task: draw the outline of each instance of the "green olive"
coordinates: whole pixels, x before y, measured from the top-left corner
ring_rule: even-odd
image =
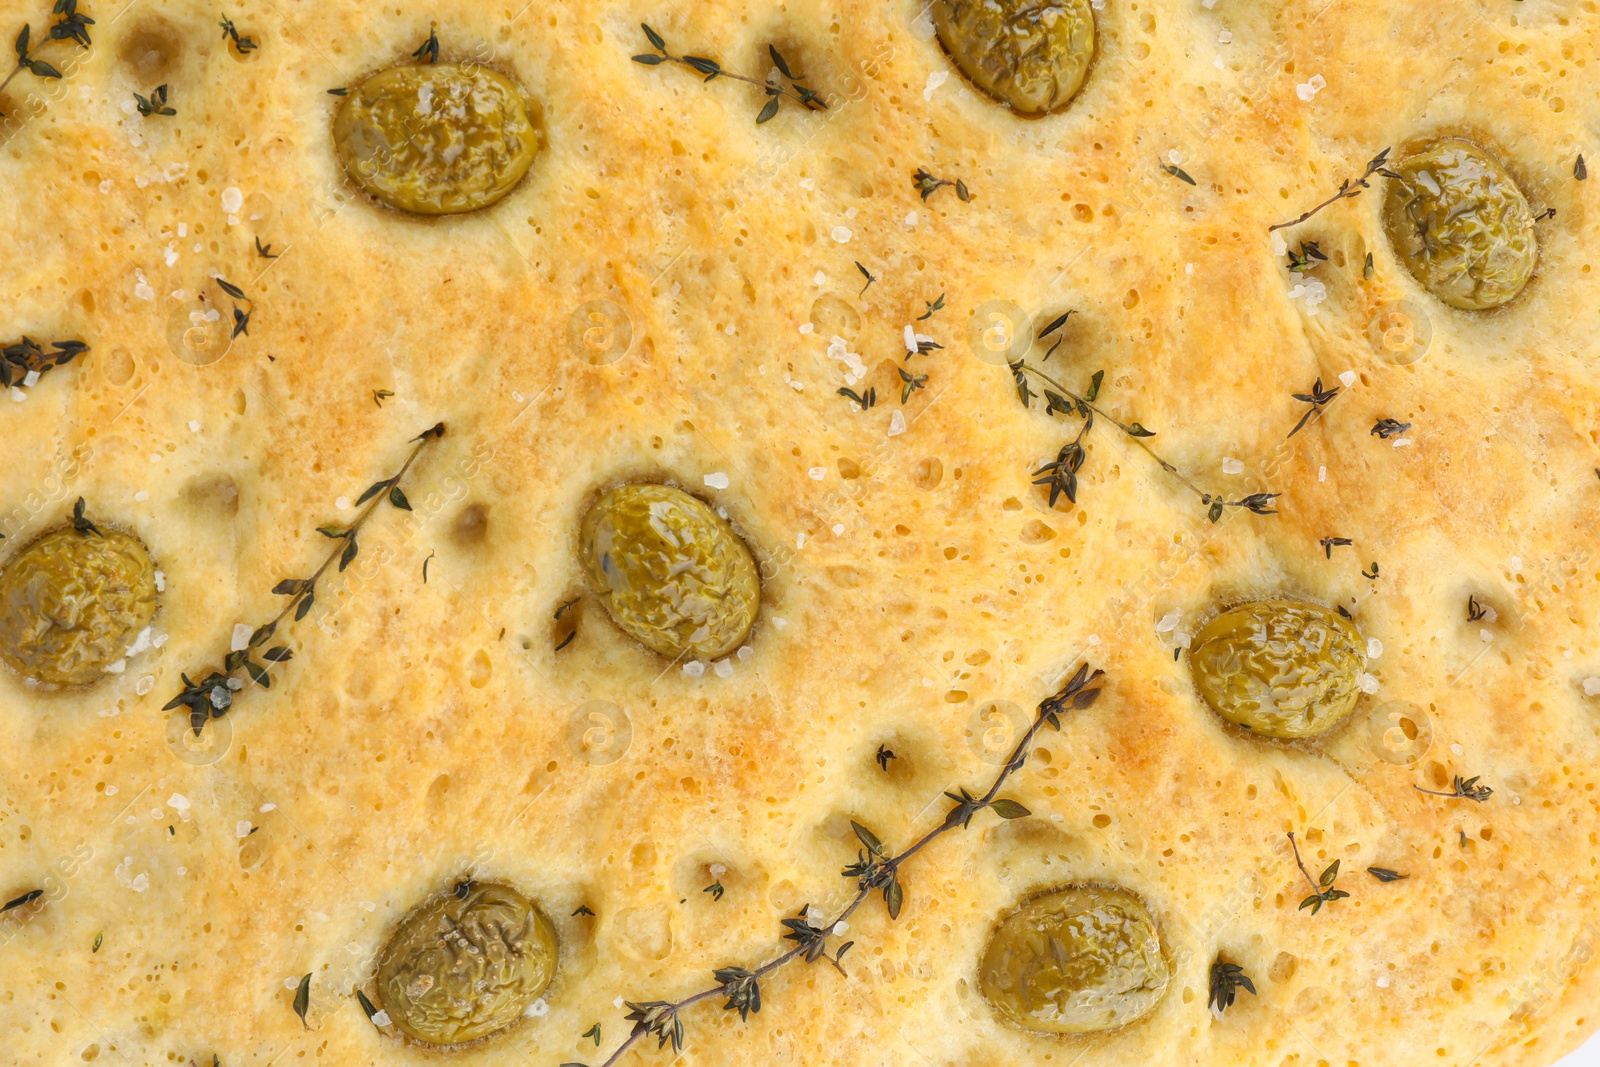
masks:
[[[651,649],[671,658],[717,659],[738,648],[748,634],[759,610],[760,590],[756,567],[748,547],[721,516],[704,502],[679,489],[657,483],[620,486],[603,494],[584,516],[580,531],[582,552],[590,585],[615,622],[625,631]]]
[[[1536,266],[1537,248],[1533,216],[1525,197],[1502,165],[1481,148],[1465,140],[1451,138],[1434,141],[1390,165],[1399,178],[1389,180],[1383,222],[1397,254],[1415,279],[1444,303],[1462,310],[1488,309],[1507,303],[1522,290]]]
[[[379,953],[376,979],[380,1003],[394,1024],[411,1037],[433,1045],[458,1045],[499,1031],[513,1024],[549,986],[557,967],[557,937],[551,925],[522,893],[502,884],[463,882],[450,892],[426,902],[406,917]]]
[[[1190,668],[1201,695],[1223,718],[1266,737],[1299,738],[1323,733],[1347,716],[1357,701],[1365,663],[1363,641],[1352,623],[1334,610],[1312,603],[1286,599],[1268,599],[1243,604],[1218,614],[1201,629],[1189,654]]]
[[[522,179],[539,151],[540,135],[529,98],[515,81],[484,66],[442,63],[396,67],[376,72],[348,90],[334,121],[334,144],[347,171],[356,183],[386,205],[417,214],[440,215],[472,211],[496,203]]]
[[[98,534],[68,527],[46,533],[19,550],[0,571],[0,658],[27,679],[58,686],[82,686],[103,677],[105,668],[121,659],[156,613],[157,597],[154,562],[143,544],[132,535],[108,527]]]
[[[1155,921],[1142,901],[1126,889],[1079,885],[1049,892],[1027,901],[998,924],[985,951],[980,967],[979,982],[981,993],[1001,1017],[1025,1029],[1042,1033],[1071,1034],[1111,1030],[1147,1016],[1161,999],[1170,977],[1170,967],[1161,949]]]
[[[1095,22],[1090,0],[933,0],[932,20],[944,49],[967,78],[985,93],[1023,115],[1038,116],[1063,109],[1081,88],[1095,52]]]

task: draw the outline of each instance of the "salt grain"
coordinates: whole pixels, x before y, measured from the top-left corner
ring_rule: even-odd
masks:
[[[1308,82],[1299,84],[1296,89],[1297,95],[1302,101],[1308,102],[1312,100],[1317,93],[1327,85],[1326,79],[1319,74],[1313,76]]]
[[[730,478],[724,473],[720,472],[716,472],[705,476],[703,480],[705,485],[712,488],[720,490],[727,489],[730,484]]]
[[[704,675],[705,669],[705,664],[699,661],[691,661],[683,666],[682,670],[685,675],[692,678],[698,678]]]
[[[806,335],[812,333],[814,329],[813,323],[805,322],[798,327],[799,331],[802,335]]]
[[[254,631],[251,626],[238,622],[233,629],[231,638],[230,651],[240,651],[248,648],[251,635]]]
[[[825,478],[827,471],[825,467],[817,466],[808,469],[808,476],[813,480],[821,481]]]
[[[1375,676],[1370,673],[1363,673],[1359,682],[1359,687],[1363,693],[1372,694],[1378,692],[1380,685],[1379,681]]]
[[[244,838],[250,835],[254,827],[250,821],[246,820],[241,820],[236,823],[235,831],[238,838]]]
[[[1375,659],[1381,656],[1383,649],[1382,643],[1379,639],[1373,638],[1368,638],[1366,653],[1368,659]]]
[[[717,676],[724,679],[732,676],[734,672],[734,668],[732,663],[727,658],[712,663],[713,669]]]
[[[949,76],[946,70],[937,70],[929,74],[923,94],[925,100],[931,100],[934,92],[945,83]]]
[[[831,527],[832,531],[836,536],[841,535],[845,532],[846,527],[842,524],[836,524]]]
[[[1222,470],[1224,474],[1235,475],[1243,473],[1244,469],[1244,465],[1241,460],[1231,457],[1225,457],[1222,461]]]
[[[1173,631],[1181,618],[1180,613],[1172,612],[1163,616],[1156,624],[1155,629],[1157,633],[1167,633]]]
[[[1353,370],[1347,370],[1338,376],[1339,381],[1347,388],[1352,387],[1356,380],[1357,376]]]
[[[907,429],[907,424],[903,412],[897,408],[892,413],[889,427],[887,431],[887,436],[892,437],[903,434]]]
[[[852,234],[850,229],[841,225],[833,228],[830,235],[835,242],[840,243],[846,243],[850,241]]]
[[[1584,679],[1582,683],[1582,687],[1583,691],[1586,696],[1600,696],[1600,676],[1591,676]]]

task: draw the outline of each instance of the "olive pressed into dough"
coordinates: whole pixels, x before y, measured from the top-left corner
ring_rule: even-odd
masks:
[[[1170,978],[1170,966],[1162,952],[1155,921],[1140,898],[1121,888],[1088,885],[1062,888],[1033,897],[1003,919],[996,927],[980,963],[979,989],[999,1016],[1028,1031],[1057,1034],[1090,1033],[1118,1028],[1148,1015],[1161,999]]]
[[[82,532],[71,526],[45,533],[19,550],[0,570],[0,659],[27,679],[51,685],[79,687],[103,678],[106,668],[122,658],[144,628],[150,624],[157,607],[156,569],[150,554],[138,537],[109,527],[100,532]]]
[[[1400,177],[1390,179],[1383,209],[1384,226],[1397,255],[1416,280],[1443,303],[1465,310],[1491,309],[1507,303],[1524,288],[1534,269],[1538,253],[1532,212],[1522,191],[1499,161],[1473,143],[1456,137],[1432,141],[1391,164],[1390,169]]]
[[[1188,656],[1193,677],[1202,697],[1221,717],[1263,736],[1286,739],[1308,737],[1325,732],[1349,714],[1358,699],[1365,660],[1364,645],[1352,622],[1332,609],[1310,602],[1286,599],[1266,599],[1242,604],[1218,614],[1199,631]]]
[[[519,891],[501,884],[465,882],[452,891],[424,903],[404,919],[379,954],[376,980],[380,1004],[397,1027],[414,1039],[433,1045],[457,1045],[492,1034],[513,1024],[549,986],[556,969],[559,948],[553,927]]]
[[[1095,19],[1089,0],[934,0],[930,11],[939,40],[957,67],[978,89],[1022,115],[1039,116],[1063,109],[1082,87],[1095,53]]]
[[[373,73],[348,90],[334,120],[333,137],[340,159],[353,181],[384,204],[415,214],[442,215],[473,211],[498,202],[523,178],[539,152],[541,136],[528,95],[510,77],[485,66],[444,63],[394,67]]]
[[[581,552],[589,585],[618,626],[648,647],[669,658],[715,660],[739,648],[754,623],[761,602],[757,569],[748,547],[728,523],[707,504],[678,488],[654,483],[619,486],[604,493],[583,517],[580,530]]]

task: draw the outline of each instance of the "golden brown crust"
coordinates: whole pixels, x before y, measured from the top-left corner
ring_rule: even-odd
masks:
[[[0,523],[19,541],[63,521],[75,498],[143,539],[166,572],[158,647],[92,690],[38,695],[0,678],[0,884],[47,895],[0,921],[0,1020],[16,1063],[113,1062],[445,1063],[376,1032],[350,995],[398,918],[465,872],[518,887],[553,921],[562,950],[546,1013],[449,1063],[596,1063],[627,1028],[614,1001],[676,998],[777,949],[780,916],[844,900],[856,818],[896,848],[938,821],[941,791],[991,779],[991,742],[1082,657],[1109,672],[1107,696],[1065,722],[1006,790],[1036,814],[946,835],[907,867],[905,913],[891,925],[876,904],[852,919],[846,978],[821,963],[773,976],[748,1023],[707,1002],[685,1020],[692,1063],[1033,1065],[1039,1062],[1549,1064],[1595,1029],[1596,756],[1597,488],[1592,189],[1570,177],[1596,104],[1597,16],[1583,4],[1228,3],[1172,9],[1105,0],[1091,76],[1063,114],[1022,122],[966,88],[910,2],[620,8],[596,3],[295,6],[228,11],[261,48],[242,58],[218,40],[215,7],[178,0],[100,11],[92,50],[53,46],[67,79],[11,83],[0,170],[11,222],[0,237],[5,337],[81,337],[93,350],[0,405]],[[550,616],[580,580],[576,521],[593,490],[647,471],[707,491],[757,550],[763,613],[730,677],[669,671],[590,609],[570,646],[552,649]],[[489,212],[423,221],[373,207],[347,186],[329,139],[334,88],[406,57],[436,22],[446,58],[490,60],[540,102],[547,141],[524,182]],[[1280,236],[1321,242],[1326,298],[1290,276],[1266,229],[1327,197],[1384,145],[1455,133],[1494,148],[1538,213],[1539,267],[1519,297],[1489,314],[1443,308],[1406,275],[1383,236],[1377,187]],[[1151,905],[1174,972],[1153,1016],[1104,1038],[1041,1039],[1004,1027],[977,998],[975,969],[994,919],[1040,887],[1078,881],[1125,885]],[[1324,742],[1268,746],[1233,733],[1205,710],[1171,644],[1219,604],[1281,594],[1346,605],[1384,650],[1370,668],[1380,687]],[[1106,371],[1098,404],[1156,430],[1160,453],[1196,482],[1231,493],[1277,491],[1280,515],[1206,518],[1196,498],[1102,422],[1089,434],[1077,505],[1049,508],[1031,473],[1058,453],[1074,422],[1021,410],[1005,371],[968,350],[968,318],[995,299],[1042,317],[1075,310],[1050,368],[1075,387]],[[280,603],[269,588],[314,566],[328,543],[312,531],[404,460],[407,439],[441,419],[450,427],[407,476],[413,514],[387,509],[364,532],[362,555],[288,636],[297,657],[212,727],[226,746],[191,752],[160,705]],[[642,21],[737,70],[764,73],[773,40],[831,106],[755,124],[760,89],[633,62]],[[1349,897],[1310,915],[1284,833],[1293,829],[1313,872],[1339,858]],[[247,336],[184,348],[208,306],[232,314],[219,274],[255,301]],[[1430,339],[1420,360],[1385,357],[1368,327],[1404,300]],[[1218,1019],[1206,1011],[1206,970],[1220,950],[1259,988]],[[826,351],[837,332],[879,398],[866,413],[839,395],[847,364]],[[1293,439],[1299,392],[1349,373],[1350,385]],[[1394,700],[1413,705],[1428,745],[1383,746]],[[1420,795],[1459,772],[1496,788],[1485,804]],[[0,31],[45,24],[48,3],[4,0]],[[165,82],[177,116],[140,120],[130,98]],[[976,199],[912,188],[915,168],[966,181]],[[1399,448],[1368,433],[1378,417],[1413,423]],[[306,1030],[290,1005],[303,974],[314,975]],[[902,409],[897,365],[930,375]],[[905,361],[905,326],[945,347]],[[1469,594],[1497,614],[1468,624]],[[1382,885],[1369,864],[1411,876]]]

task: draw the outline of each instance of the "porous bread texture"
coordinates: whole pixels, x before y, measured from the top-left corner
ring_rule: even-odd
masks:
[[[1596,101],[1600,17],[1590,2],[1104,3],[1086,87],[1061,115],[1023,122],[966,87],[913,2],[602,3],[238,4],[226,12],[261,48],[242,57],[219,37],[216,6],[185,0],[115,9],[86,0],[95,46],[52,45],[66,78],[12,82],[0,167],[4,339],[81,337],[93,350],[0,404],[2,553],[64,518],[75,498],[145,542],[168,578],[157,623],[169,639],[91,689],[48,695],[0,677],[0,883],[47,896],[0,921],[0,1023],[9,1063],[438,1064],[446,1059],[378,1033],[353,1000],[386,936],[409,910],[469,869],[525,891],[554,923],[563,947],[545,1012],[449,1063],[598,1063],[628,1030],[617,1000],[676,999],[779,950],[779,918],[845,901],[857,819],[897,850],[942,818],[941,792],[992,780],[996,745],[1080,659],[1107,670],[1106,696],[1050,733],[1005,790],[1035,815],[945,835],[907,866],[905,913],[891,924],[876,901],[851,920],[845,970],[797,964],[770,978],[748,1023],[710,1002],[687,1013],[685,1062],[705,1065],[1549,1064],[1595,1029],[1596,735],[1596,587],[1595,183],[1571,178]],[[572,644],[555,652],[551,614],[580,587],[577,517],[598,488],[628,479],[670,479],[721,506],[763,563],[763,605],[747,657],[694,675],[639,648],[590,603]],[[431,221],[397,215],[354,194],[329,141],[334,88],[408,57],[436,23],[445,59],[480,59],[517,78],[542,105],[547,142],[525,181],[491,211]],[[1537,274],[1512,304],[1488,315],[1446,309],[1406,276],[1382,234],[1378,187],[1278,236],[1319,242],[1329,261],[1297,280],[1267,229],[1327,197],[1382,147],[1444,133],[1470,136],[1502,158],[1543,220]],[[1099,1038],[1045,1039],[1004,1026],[976,994],[975,970],[995,919],[1034,890],[1078,881],[1128,886],[1156,915],[1175,976],[1150,1019]],[[1333,735],[1290,747],[1241,736],[1208,713],[1171,646],[1222,604],[1280,594],[1345,605],[1381,651],[1367,666],[1378,686]],[[1007,372],[968,346],[973,313],[1000,299],[1040,321],[1075,310],[1049,368],[1070,385],[1105,370],[1099,404],[1158,432],[1151,444],[1188,478],[1226,494],[1277,491],[1279,515],[1206,519],[1198,499],[1102,421],[1089,434],[1077,505],[1051,508],[1032,478],[1076,429],[1018,404]],[[407,475],[413,514],[385,508],[365,531],[361,556],[286,635],[297,656],[212,726],[221,756],[191,754],[162,704],[280,604],[272,584],[309,573],[329,543],[313,532],[404,459],[408,439],[441,419],[449,428]],[[763,77],[773,42],[830,105],[757,124],[759,88],[638,63],[644,20],[682,51]],[[229,321],[219,274],[255,301],[249,332],[203,367],[179,356],[200,293]],[[1309,915],[1285,834],[1293,830],[1313,873],[1338,858],[1348,897]],[[1220,1018],[1207,1012],[1207,969],[1221,952],[1257,984]],[[833,336],[858,357],[879,402],[865,413],[845,398]],[[0,31],[47,24],[45,0],[0,0]],[[1458,773],[1496,789],[1485,804],[1420,795]],[[1383,340],[1399,308],[1429,341],[1424,355]],[[1342,393],[1289,440],[1314,378]],[[131,98],[165,82],[176,116],[141,119]],[[912,188],[916,168],[967,183],[974,200]],[[1368,433],[1378,417],[1412,423],[1398,445]],[[906,325],[945,347],[904,360]],[[310,973],[309,1031],[292,1010],[296,981]],[[902,407],[896,366],[930,376]],[[647,1041],[628,1063],[670,1062]],[[1468,623],[1469,594],[1496,616]]]

